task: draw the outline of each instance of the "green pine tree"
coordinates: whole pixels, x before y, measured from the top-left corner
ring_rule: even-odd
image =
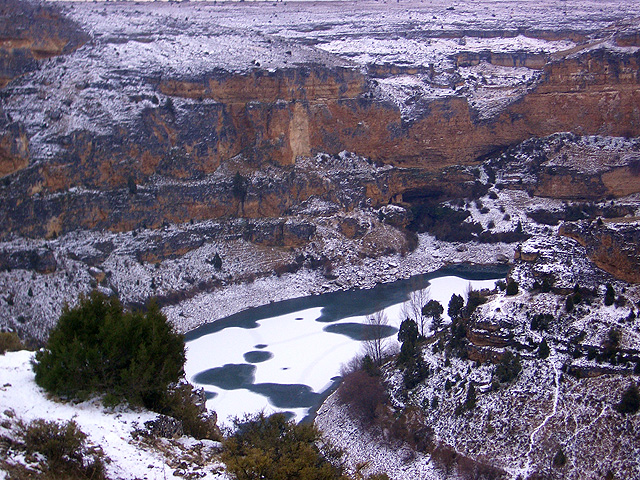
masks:
[[[539,345],[538,352],[538,357],[542,359],[547,359],[550,353],[550,350],[548,345],[546,339],[543,338]]]
[[[116,297],[109,297],[93,291],[88,297],[81,296],[79,303],[75,308],[65,308],[57,324],[52,331],[45,348],[36,354],[34,368],[37,383],[49,392],[62,397],[83,400],[92,395],[106,394],[105,400],[109,402],[123,401],[156,409],[161,407],[169,384],[177,382],[182,374],[185,359],[184,342],[181,335],[174,333],[156,302],[151,302],[146,311],[125,312]]]

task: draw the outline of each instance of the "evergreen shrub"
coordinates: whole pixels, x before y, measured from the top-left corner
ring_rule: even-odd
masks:
[[[161,408],[166,401],[166,393],[169,385],[178,381],[182,373],[185,359],[184,341],[181,335],[174,333],[156,302],[152,300],[146,311],[125,312],[117,298],[109,297],[94,291],[88,296],[81,296],[78,306],[71,308],[65,307],[57,324],[51,332],[46,347],[36,354],[33,366],[37,383],[50,393],[64,398],[82,400],[97,394],[105,394],[104,403],[115,404],[124,401],[156,410]]]
[[[620,413],[625,414],[633,414],[637,413],[640,409],[640,394],[637,385],[631,384],[623,393],[622,397],[619,403],[615,405],[616,410]]]
[[[522,368],[519,354],[514,355],[511,351],[506,350],[500,362],[497,366],[495,372],[496,377],[500,383],[509,383],[517,377]]]
[[[261,413],[234,421],[235,432],[224,441],[224,450],[221,458],[232,477],[238,480],[279,479],[320,480],[346,479],[340,460],[341,452],[323,443],[321,435],[313,424],[296,424],[286,419],[285,415],[280,413],[269,416]]]
[[[519,288],[518,282],[514,281],[515,280],[510,279],[507,284],[506,291],[506,295],[509,296],[517,295]]]

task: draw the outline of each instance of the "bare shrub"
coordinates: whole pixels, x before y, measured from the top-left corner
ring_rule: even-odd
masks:
[[[431,451],[433,447],[434,431],[427,423],[424,413],[420,407],[411,406],[403,410],[399,417],[388,415],[384,420],[390,435],[394,439],[406,444],[414,451],[425,452]]]
[[[91,452],[86,445],[86,436],[74,421],[62,422],[48,421],[39,418],[26,425],[20,424],[19,435],[28,454],[40,453],[47,459],[46,466],[42,467],[54,478],[105,479],[104,465],[102,459],[96,454]]]
[[[458,477],[465,480],[496,480],[506,478],[506,472],[501,469],[471,458],[465,456],[458,453],[454,448],[447,444],[443,443],[439,443],[433,449],[431,453],[434,464],[448,476],[452,474],[454,467],[457,471]]]
[[[458,455],[454,448],[448,445],[443,443],[439,443],[435,447],[431,453],[432,460],[436,466],[440,469],[447,475],[451,474],[456,461]]]
[[[378,311],[372,315],[368,315],[365,320],[366,325],[369,327],[370,337],[364,341],[364,345],[365,355],[368,355],[376,367],[381,366],[384,355],[386,328],[388,325],[389,321],[384,311]]]
[[[423,307],[431,300],[430,287],[423,289],[417,289],[411,292],[409,296],[409,300],[402,305],[401,310],[401,320],[410,319],[414,320],[418,326],[420,334],[424,336],[427,320],[422,314]]]
[[[349,407],[352,414],[367,423],[371,423],[380,415],[380,409],[387,401],[387,395],[379,377],[375,376],[371,376],[363,370],[358,370],[351,373],[344,378],[337,392],[339,402]]]
[[[506,476],[504,471],[500,469],[487,464],[482,463],[467,457],[460,455],[457,459],[457,470],[460,477],[465,480],[495,480],[503,478]]]
[[[8,351],[14,351],[23,350],[24,346],[17,334],[14,332],[0,332],[0,355],[2,355]]]

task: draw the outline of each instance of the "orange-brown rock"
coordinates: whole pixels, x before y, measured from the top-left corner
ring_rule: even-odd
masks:
[[[0,89],[17,76],[36,68],[36,61],[72,51],[87,41],[88,37],[80,31],[76,24],[63,15],[54,5],[41,5],[13,0],[3,0],[0,5]]]
[[[267,160],[290,165],[297,156],[324,151],[335,154],[345,149],[393,165],[438,169],[448,165],[467,164],[498,147],[513,144],[533,136],[545,136],[558,131],[572,131],[580,134],[623,135],[640,135],[640,54],[622,55],[603,49],[598,49],[551,62],[544,67],[543,79],[536,88],[492,119],[480,121],[464,97],[453,97],[432,101],[423,115],[415,121],[405,122],[396,107],[360,95],[365,91],[365,77],[352,70],[315,67],[299,71],[290,70],[262,73],[255,71],[248,75],[218,75],[197,83],[166,79],[159,88],[165,93],[178,96],[212,98],[224,105],[220,114],[228,116],[235,130],[244,133],[229,140],[237,146],[223,147],[220,153],[226,156],[245,151],[259,163]],[[213,166],[225,158],[210,151],[214,158],[209,160]],[[210,123],[215,128],[223,123],[219,117]],[[513,56],[501,63],[520,62]]]
[[[638,218],[634,219],[624,219],[617,223],[595,222],[567,222],[561,226],[559,233],[577,241],[586,248],[588,256],[598,267],[620,279],[634,283],[640,282],[640,231],[638,227]]]
[[[272,71],[256,69],[247,74],[226,72],[214,73],[198,82],[188,81],[164,80],[159,86],[161,92],[168,95],[202,99],[207,98],[224,104],[249,103],[274,103],[284,101],[306,101],[315,103],[344,98],[354,98],[363,93],[366,87],[366,79],[357,69],[343,68],[331,68],[311,65]]]
[[[4,134],[0,136],[0,177],[4,176],[27,167],[29,162],[29,152],[28,139],[26,133],[19,125],[13,124]]]

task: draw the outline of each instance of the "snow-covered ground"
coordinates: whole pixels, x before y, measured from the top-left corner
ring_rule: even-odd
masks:
[[[160,439],[161,448],[154,448],[142,441],[135,439],[132,433],[137,429],[144,429],[144,423],[157,418],[156,414],[143,410],[136,411],[120,407],[110,409],[104,408],[98,399],[76,404],[59,402],[47,396],[43,390],[36,385],[31,367],[33,352],[19,351],[0,355],[0,406],[0,437],[13,437],[16,432],[16,421],[27,423],[37,419],[60,421],[73,420],[86,435],[89,445],[101,448],[105,455],[106,473],[109,478],[162,480],[174,476],[175,472],[183,471],[175,460],[188,455],[189,451],[197,450],[211,458],[219,445],[207,440],[195,441],[186,437],[171,440]],[[214,462],[203,467],[193,464],[188,465],[187,471],[203,475],[198,477],[213,480],[227,478],[219,473],[220,463]],[[6,453],[8,462],[28,463],[23,454],[10,449]],[[0,469],[0,480],[6,474]]]
[[[319,410],[315,423],[320,430],[324,432],[329,440],[344,449],[347,454],[347,465],[353,471],[359,468],[365,476],[380,473],[386,473],[391,480],[406,479],[439,480],[443,477],[431,461],[430,455],[415,452],[407,446],[386,440],[376,431],[372,432],[364,428],[362,424],[349,413],[348,408],[337,401],[337,394],[332,394]]]

